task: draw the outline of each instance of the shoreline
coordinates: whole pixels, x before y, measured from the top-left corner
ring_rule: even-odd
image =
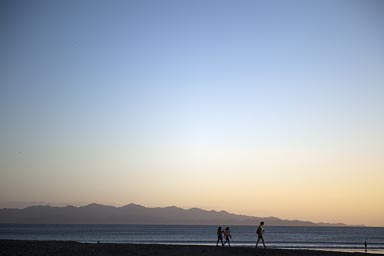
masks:
[[[83,243],[72,241],[48,241],[26,240],[0,240],[0,255],[17,255],[22,256],[43,255],[48,256],[52,255],[59,256],[83,256],[81,255],[97,256],[101,255],[106,256],[127,256],[131,255],[150,256],[154,255],[159,256],[178,256],[182,255],[191,256],[252,256],[256,255],[261,256],[348,256],[382,255],[382,254],[371,252],[367,253],[363,252],[351,252],[327,250],[309,249],[294,249],[260,248],[241,246],[224,247],[211,245],[177,245],[155,244],[110,243]]]

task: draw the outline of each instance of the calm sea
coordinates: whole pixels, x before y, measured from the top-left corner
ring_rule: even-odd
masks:
[[[216,241],[216,226],[195,226],[173,225],[16,225],[0,224],[0,239],[41,240],[68,240],[93,243],[99,241],[103,243],[150,243],[173,244],[182,244],[215,245]],[[368,252],[380,253],[384,253],[384,228],[362,227],[273,227],[265,226],[265,231],[264,238],[268,247],[277,248],[303,248],[361,252],[364,251],[364,241],[368,242]],[[232,246],[254,246],[256,241],[255,226],[231,226],[232,234]]]

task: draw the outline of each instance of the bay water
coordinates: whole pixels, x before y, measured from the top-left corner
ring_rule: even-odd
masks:
[[[200,225],[101,225],[97,224],[93,225],[24,225],[0,224],[0,239],[33,240],[56,240],[73,241],[93,243],[99,242],[104,243],[144,243],[210,245],[215,246],[217,238],[216,235],[217,226]],[[367,241],[368,247],[368,252],[377,253],[384,253],[384,228],[378,227],[291,227],[265,226],[265,230],[264,237],[267,247],[273,248],[306,249],[315,249],[345,251],[360,252],[364,252],[364,242]],[[231,246],[255,246],[257,238],[256,233],[256,226],[230,226],[232,233]]]

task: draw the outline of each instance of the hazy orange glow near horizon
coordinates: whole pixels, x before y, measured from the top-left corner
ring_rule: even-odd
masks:
[[[384,1],[226,1],[22,1],[1,1],[0,9],[0,207],[23,206],[39,202],[57,205],[95,203],[117,205],[135,203],[149,207],[177,206],[184,208],[196,207],[262,217],[273,216],[280,218],[384,227]]]

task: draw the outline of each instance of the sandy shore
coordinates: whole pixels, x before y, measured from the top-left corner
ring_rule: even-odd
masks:
[[[0,255],[9,256],[13,255],[22,256],[83,256],[170,256],[239,256],[302,256],[346,256],[350,255],[357,256],[365,256],[368,254],[362,253],[333,252],[323,251],[299,250],[273,249],[258,249],[247,247],[225,247],[205,246],[183,245],[167,245],[145,244],[113,244],[107,243],[97,244],[81,243],[69,241],[32,241],[10,240],[0,240]]]

